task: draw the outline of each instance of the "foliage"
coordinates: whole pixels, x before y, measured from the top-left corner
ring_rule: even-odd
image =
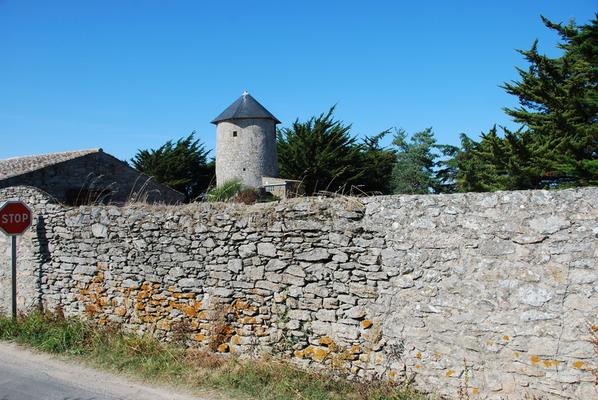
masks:
[[[565,26],[542,18],[545,25],[559,34],[562,40],[559,46],[564,52],[560,57],[553,58],[540,54],[535,41],[530,50],[519,51],[530,65],[527,70],[518,68],[520,80],[503,84],[506,92],[519,98],[519,106],[515,108],[505,108],[505,112],[522,127],[515,132],[502,127],[503,138],[498,135],[496,127],[482,134],[479,143],[465,136],[461,138],[462,149],[455,159],[458,166],[458,186],[461,191],[474,191],[549,188],[591,185],[598,185],[598,16],[587,25],[577,26],[572,23]]]
[[[427,128],[422,131],[415,133],[407,141],[407,134],[404,130],[400,129],[395,132],[393,143],[397,148],[396,157],[396,162],[392,171],[392,178],[391,185],[395,194],[424,194],[442,191],[444,190],[443,181],[438,174],[439,158],[443,153],[438,150],[442,150],[447,146],[441,146],[437,144],[432,128]],[[445,179],[449,179],[448,175]]]
[[[222,202],[227,201],[235,197],[242,189],[242,185],[239,179],[227,181],[222,184],[222,185],[214,187],[207,192],[207,202]]]
[[[368,193],[389,194],[392,192],[391,185],[391,176],[396,160],[395,150],[380,146],[380,142],[391,130],[386,130],[378,134],[364,137],[362,147],[362,160],[360,165],[363,169],[363,174],[360,180],[359,189],[363,192]]]
[[[368,399],[383,400],[423,400],[429,398],[408,388],[404,388],[381,381],[366,383],[351,382],[343,379],[335,379],[324,373],[316,373],[302,370],[288,363],[270,358],[239,359],[233,356],[225,357],[200,349],[188,349],[179,345],[162,343],[149,336],[138,336],[123,332],[117,327],[100,328],[73,318],[64,318],[60,315],[43,314],[38,312],[20,318],[15,322],[10,318],[0,316],[0,340],[14,340],[41,350],[70,355],[96,366],[141,377],[148,381],[182,385],[197,389],[217,389],[226,393],[226,398],[236,395],[240,397],[269,400],[281,399],[324,400],[364,400]]]
[[[184,194],[187,201],[192,201],[205,191],[214,175],[214,163],[207,160],[209,152],[199,140],[194,138],[195,131],[188,136],[175,142],[170,140],[157,149],[139,150],[131,161],[135,169]]]
[[[364,174],[361,162],[362,158],[360,146],[356,142],[356,138],[350,135],[351,126],[334,119],[333,115],[335,107],[331,107],[329,111],[304,122],[295,121],[290,128],[278,129],[278,154],[280,170],[280,175],[290,179],[302,180],[306,194],[310,195],[323,190],[338,191],[358,183]]]

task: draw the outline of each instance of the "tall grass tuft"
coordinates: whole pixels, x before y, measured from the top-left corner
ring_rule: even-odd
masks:
[[[222,202],[230,200],[233,198],[241,191],[242,187],[240,180],[231,180],[224,183],[220,186],[216,186],[207,192],[207,202]]]

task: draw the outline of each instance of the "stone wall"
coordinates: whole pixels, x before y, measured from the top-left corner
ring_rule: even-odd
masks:
[[[28,188],[0,190],[0,200],[19,192],[33,204],[40,222],[20,241],[31,265],[38,263],[39,278],[32,272],[29,285],[47,308],[61,307],[68,315],[84,315],[102,324],[116,323],[136,332],[147,332],[167,340],[185,334],[191,345],[208,346],[218,351],[246,354],[271,352],[305,366],[320,367],[360,377],[379,376],[396,380],[412,379],[416,387],[457,399],[460,390],[473,398],[521,399],[527,394],[549,399],[588,399],[597,397],[595,378],[596,356],[589,341],[591,330],[598,330],[598,188],[556,191],[531,191],[470,194],[352,198],[302,198],[261,205],[192,204],[183,206],[150,206],[65,208],[50,203]],[[2,268],[9,266],[1,247]],[[2,279],[2,292],[10,290]]]

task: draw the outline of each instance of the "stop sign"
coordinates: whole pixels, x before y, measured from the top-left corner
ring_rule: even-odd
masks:
[[[28,206],[21,201],[6,201],[0,208],[0,228],[6,235],[20,235],[32,225],[32,213]]]

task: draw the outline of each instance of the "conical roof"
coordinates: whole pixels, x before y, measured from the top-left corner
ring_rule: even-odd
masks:
[[[239,98],[214,119],[210,123],[217,124],[222,121],[238,119],[271,119],[277,124],[282,123],[274,116],[254,98],[245,91],[240,98]]]

